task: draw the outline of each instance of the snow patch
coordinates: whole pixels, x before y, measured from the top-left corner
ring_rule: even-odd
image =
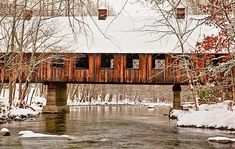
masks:
[[[188,113],[188,111],[178,110],[174,109],[176,110],[172,110],[170,113],[170,118],[177,119],[177,118],[182,116]]]
[[[211,142],[224,143],[222,144],[229,143],[235,142],[235,138],[219,137],[210,137],[206,140],[208,141]]]
[[[8,115],[10,118],[21,117],[29,117],[34,116],[39,114],[40,113],[36,111],[32,111],[34,110],[27,108],[29,109],[15,108],[11,110],[10,110]]]
[[[235,118],[235,112],[229,111],[227,110],[227,106],[226,102],[222,102],[224,103],[221,103],[210,105],[205,104],[200,106],[199,109],[199,111],[191,111],[173,110],[171,114],[172,115],[173,115],[178,119],[177,124],[177,126],[185,127],[212,128],[227,129],[231,130],[235,130],[235,121],[234,116]]]
[[[4,132],[9,132],[9,129],[5,128],[2,128],[0,131],[1,132],[6,133]]]
[[[52,135],[39,133],[35,133],[32,131],[20,131],[18,134],[20,138],[56,138],[56,139],[60,138],[64,139],[62,138],[68,139],[72,139],[72,137],[67,135]]]

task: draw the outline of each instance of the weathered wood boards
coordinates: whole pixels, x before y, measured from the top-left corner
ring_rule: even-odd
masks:
[[[175,84],[173,83],[187,84],[187,78],[185,74],[185,70],[182,69],[178,58],[178,54],[138,54],[137,59],[134,55],[133,64],[128,65],[129,59],[127,62],[127,54],[123,53],[119,54],[113,54],[112,61],[107,64],[109,65],[113,65],[108,68],[101,67],[103,62],[100,53],[91,53],[82,55],[78,53],[61,53],[56,55],[51,53],[41,55],[41,59],[44,59],[42,63],[38,65],[32,74],[31,78],[32,78],[31,82],[49,82],[92,83],[123,83],[146,84]],[[1,68],[1,73],[0,77],[6,82],[15,74],[13,70],[5,70]],[[205,66],[205,62],[199,59],[199,60],[195,62],[195,67],[197,71],[202,71]],[[28,76],[31,68],[27,66],[28,62],[25,67],[23,78],[24,82]],[[30,53],[26,53],[28,54],[24,54],[25,61],[30,61]],[[157,59],[153,59],[153,55],[157,56]],[[78,60],[80,56],[84,59]],[[128,67],[133,65],[133,68],[126,68]]]

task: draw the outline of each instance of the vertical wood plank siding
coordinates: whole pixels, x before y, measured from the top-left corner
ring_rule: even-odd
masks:
[[[100,83],[142,83],[146,84],[150,83],[162,84],[183,83],[187,83],[187,78],[184,70],[179,70],[179,63],[177,58],[177,54],[165,54],[165,69],[152,68],[152,54],[139,54],[139,69],[132,69],[126,68],[126,54],[114,54],[113,59],[113,68],[101,68],[101,54],[88,54],[89,68],[75,68],[77,53],[69,53],[67,54],[63,54],[64,60],[64,64],[62,68],[53,68],[51,59],[48,60],[39,65],[36,70],[32,74],[32,82],[42,82],[46,81],[65,82],[69,82]],[[8,81],[10,77],[16,75],[13,70],[5,70],[4,72],[2,67],[0,73],[1,80]],[[199,58],[196,62],[196,71],[199,72],[203,70],[205,66],[205,62]],[[29,67],[25,65],[24,76],[24,80],[26,79],[29,71]],[[25,54],[25,58],[30,59],[30,53]],[[46,58],[51,56],[54,54],[48,54],[43,56]],[[205,81],[205,77],[200,79]]]

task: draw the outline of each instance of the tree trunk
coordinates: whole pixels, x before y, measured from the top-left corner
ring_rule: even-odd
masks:
[[[12,96],[13,92],[12,81],[10,78],[9,81],[8,85],[9,91],[9,108],[11,108],[13,100],[13,97],[12,99],[13,95]]]
[[[29,105],[31,106],[32,102],[35,92],[38,88],[38,84],[36,84],[35,88],[34,88],[31,96]]]
[[[24,85],[23,91],[20,99],[19,107],[22,108],[23,106],[23,102],[26,96],[26,93],[28,89],[29,83],[29,82],[27,79]]]

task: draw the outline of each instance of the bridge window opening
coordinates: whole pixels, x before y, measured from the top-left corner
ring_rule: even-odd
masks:
[[[220,61],[221,61],[221,57],[222,58],[220,54],[216,54],[215,54],[213,59],[212,57],[212,62],[213,66],[218,66]]]
[[[75,66],[76,68],[85,69],[89,69],[89,62],[88,55],[86,54],[81,54],[77,56]]]
[[[0,60],[0,68],[3,69],[3,68],[6,69],[11,69],[11,65],[9,61],[10,60],[8,56],[3,56],[5,57],[1,57]]]
[[[208,67],[218,66],[219,64],[222,60],[222,58],[220,54],[216,54],[214,55],[210,55],[213,57],[208,58],[210,59],[205,60],[205,65],[203,66]]]
[[[101,54],[101,67],[104,68],[113,68],[113,63],[114,57],[113,59],[113,54]]]
[[[214,64],[212,59],[208,59],[206,60],[205,61],[205,65],[203,66],[208,67],[213,67],[214,65]]]
[[[52,60],[52,64],[51,64],[53,68],[63,68],[64,66],[64,59],[62,58],[57,58]]]
[[[152,69],[165,69],[165,55],[163,54],[153,54],[152,57]]]
[[[126,68],[133,69],[139,69],[139,54],[127,54],[126,57]]]
[[[178,64],[180,70],[181,69],[187,69],[185,68],[189,69],[192,69],[192,64],[193,66],[192,62],[189,57],[181,56],[179,58],[179,66]],[[185,65],[186,62],[186,67]]]
[[[5,62],[4,57],[2,58],[0,58],[0,68],[4,68],[5,64]]]

